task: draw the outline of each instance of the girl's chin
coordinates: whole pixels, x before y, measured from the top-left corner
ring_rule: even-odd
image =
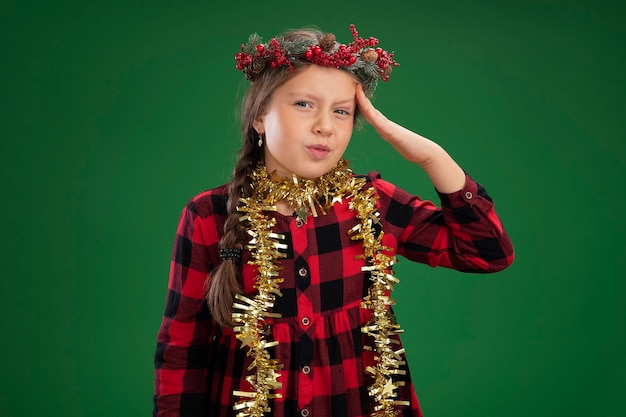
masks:
[[[314,179],[318,178],[322,176],[331,170],[331,168],[339,161],[335,161],[332,163],[328,163],[328,161],[324,161],[327,163],[317,165],[308,169],[300,169],[295,173],[298,177],[306,179]]]
[[[315,179],[320,177],[327,173],[338,161],[329,161],[327,160],[322,163],[316,163],[312,164],[308,163],[302,164],[300,166],[294,167],[293,173],[300,178],[307,179]],[[292,173],[287,171],[283,169],[284,170],[279,170],[276,174],[281,177],[286,178],[292,178]],[[268,167],[267,169],[270,174],[273,171]]]

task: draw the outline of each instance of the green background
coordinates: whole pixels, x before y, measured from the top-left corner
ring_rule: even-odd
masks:
[[[624,324],[626,316],[625,189],[626,12],[619,1],[489,1],[227,2],[215,6],[206,1],[4,1],[0,1],[0,124],[2,200],[0,400],[0,416],[135,416],[151,414],[153,350],[164,304],[171,248],[180,211],[190,196],[227,181],[238,145],[236,108],[246,83],[234,66],[234,54],[252,31],[266,38],[293,27],[315,24],[349,42],[349,23],[355,23],[362,36],[377,36],[401,64],[377,91],[374,104],[390,118],[442,144],[489,191],[517,249],[514,266],[497,275],[469,275],[400,261],[395,298],[417,392],[427,417],[478,416],[625,416],[626,376]],[[403,160],[369,128],[356,131],[347,154],[358,172],[377,170],[387,179],[429,200],[437,197],[424,173]]]

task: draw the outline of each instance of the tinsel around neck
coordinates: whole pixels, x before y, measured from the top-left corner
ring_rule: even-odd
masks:
[[[357,178],[353,176],[353,172],[346,160],[342,158],[329,171],[318,178],[312,179],[301,178],[294,174],[289,178],[280,177],[274,173],[268,173],[265,165],[261,163],[250,175],[253,186],[252,199],[263,201],[272,207],[279,202],[283,202],[296,209],[306,208],[314,217],[318,216],[318,207],[323,215],[334,203],[350,196],[364,182],[364,178]]]
[[[361,241],[363,246],[363,254],[358,256],[366,264],[361,268],[371,282],[367,296],[362,299],[361,307],[371,312],[371,318],[360,330],[370,338],[371,344],[364,345],[363,349],[374,352],[374,364],[363,370],[372,380],[367,389],[373,403],[371,417],[397,417],[400,413],[399,406],[409,406],[408,401],[398,399],[397,389],[404,385],[404,381],[397,379],[406,373],[401,368],[407,364],[402,360],[403,349],[394,350],[394,335],[402,332],[389,308],[394,302],[389,295],[397,281],[392,270],[396,259],[382,243],[384,233],[377,226],[380,216],[376,204],[376,195],[372,187],[366,187],[366,179],[353,176],[347,162],[342,159],[329,172],[314,180],[303,180],[295,176],[290,179],[279,179],[268,174],[264,165],[259,165],[251,175],[252,195],[241,199],[238,209],[242,214],[240,219],[251,238],[246,248],[251,254],[249,264],[255,266],[257,271],[254,287],[258,293],[252,298],[239,294],[233,306],[234,331],[243,348],[247,348],[246,354],[252,358],[251,373],[246,378],[253,391],[234,390],[233,394],[240,398],[233,407],[239,417],[262,417],[271,410],[270,400],[282,397],[281,391],[280,371],[284,365],[270,355],[269,348],[277,346],[280,342],[271,340],[271,329],[270,320],[280,318],[281,314],[273,311],[275,297],[281,297],[281,270],[280,259],[285,258],[285,236],[273,231],[277,219],[267,215],[267,211],[276,211],[275,204],[281,200],[317,215],[316,206],[326,211],[333,203],[347,200],[357,222],[348,232],[352,240]]]

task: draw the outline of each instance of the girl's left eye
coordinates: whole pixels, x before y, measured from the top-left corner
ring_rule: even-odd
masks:
[[[341,115],[348,115],[350,114],[347,110],[343,109],[337,109],[335,112]]]

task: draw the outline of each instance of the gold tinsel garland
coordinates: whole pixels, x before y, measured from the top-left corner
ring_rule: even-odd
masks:
[[[328,173],[315,180],[303,180],[294,175],[291,180],[272,178],[261,164],[251,175],[253,195],[241,199],[238,210],[244,213],[241,218],[251,239],[246,248],[252,253],[249,263],[258,267],[254,288],[258,291],[253,300],[238,294],[234,307],[233,319],[235,323],[234,332],[244,347],[248,347],[247,355],[253,358],[249,371],[256,370],[246,378],[255,391],[233,391],[234,395],[241,398],[233,407],[238,412],[237,417],[263,417],[265,412],[270,412],[269,400],[281,397],[272,391],[283,386],[278,380],[282,366],[276,359],[272,359],[267,349],[277,345],[276,341],[267,341],[272,329],[265,318],[278,318],[279,314],[271,312],[276,296],[281,296],[280,285],[284,280],[278,276],[281,269],[277,261],[286,255],[279,249],[285,249],[284,236],[271,232],[276,222],[266,212],[277,211],[276,204],[281,201],[296,209],[299,220],[306,222],[307,215],[318,216],[317,208],[324,214],[336,202],[342,203],[344,199],[349,200],[349,208],[354,212],[359,223],[349,231],[352,240],[362,240],[364,251],[360,256],[366,263],[362,270],[369,273],[372,282],[368,294],[363,300],[361,307],[372,311],[372,319],[362,328],[362,332],[373,338],[373,345],[363,348],[374,352],[375,365],[366,367],[365,372],[371,375],[373,381],[367,390],[375,403],[372,417],[396,417],[399,413],[396,405],[408,406],[410,402],[396,400],[396,388],[405,385],[403,381],[394,380],[394,375],[405,375],[400,367],[405,364],[401,357],[403,349],[394,350],[392,345],[400,343],[393,336],[402,332],[389,308],[395,303],[389,296],[398,280],[393,275],[392,267],[397,258],[385,254],[391,249],[382,246],[383,231],[375,232],[380,216],[376,206],[376,195],[373,188],[364,188],[365,178],[354,178],[346,160],[341,159]]]

